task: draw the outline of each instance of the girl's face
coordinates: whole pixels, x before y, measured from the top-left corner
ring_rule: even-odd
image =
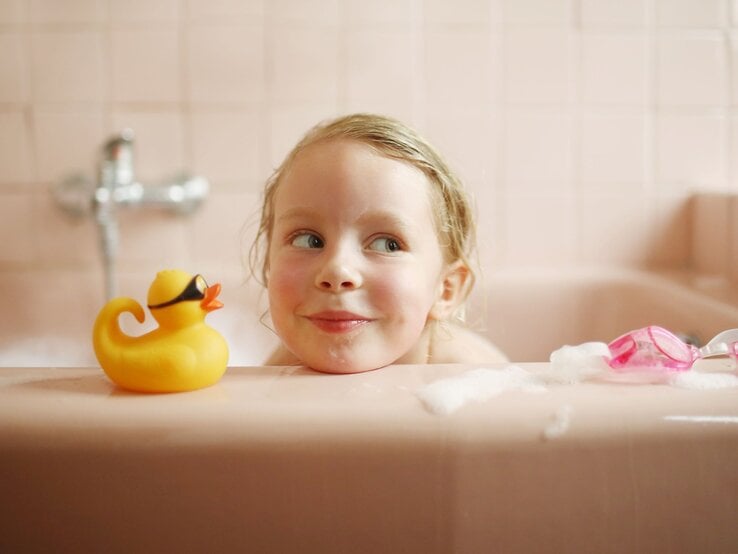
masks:
[[[434,224],[427,178],[411,165],[381,155],[363,143],[347,140],[329,140],[309,146],[298,155],[278,186],[274,199],[274,221],[268,253],[269,263],[268,293],[272,320],[284,344],[302,363],[317,370],[335,373],[349,373],[375,369],[393,363],[426,363],[429,341],[426,324],[435,306],[444,293],[444,274],[446,267]]]

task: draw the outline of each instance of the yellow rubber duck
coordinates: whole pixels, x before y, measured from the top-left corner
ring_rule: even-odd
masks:
[[[101,309],[94,324],[93,343],[96,356],[102,368],[109,378],[123,388],[143,392],[174,392],[189,391],[209,386],[218,382],[226,370],[228,359],[228,345],[224,338],[203,320],[208,313],[223,306],[217,299],[221,289],[219,284],[208,286],[201,274],[193,276],[181,270],[166,270],[158,273],[148,291],[147,305],[159,327],[144,335],[133,337],[122,332],[118,323],[119,315],[125,312],[131,312],[140,324],[145,318],[143,307],[135,299],[123,297],[113,299]]]

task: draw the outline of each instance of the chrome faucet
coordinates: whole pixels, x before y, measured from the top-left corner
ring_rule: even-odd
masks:
[[[54,187],[53,192],[58,204],[68,213],[77,217],[94,215],[100,234],[100,244],[104,267],[106,299],[110,299],[116,295],[117,287],[115,264],[119,242],[119,230],[117,213],[120,208],[147,205],[157,206],[182,215],[193,213],[207,196],[209,189],[208,181],[203,178],[181,174],[167,184],[144,186],[136,180],[134,168],[133,133],[132,129],[124,129],[120,134],[112,137],[103,145],[99,166],[97,182],[93,183],[83,176],[77,175],[71,176]]]

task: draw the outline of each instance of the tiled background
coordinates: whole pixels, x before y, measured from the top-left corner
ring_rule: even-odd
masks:
[[[98,147],[112,133],[129,126],[136,131],[137,172],[143,182],[157,182],[184,168],[205,176],[213,185],[212,195],[200,213],[186,220],[143,210],[121,213],[120,271],[147,273],[164,266],[183,266],[211,274],[241,268],[244,236],[247,243],[263,182],[291,145],[316,121],[350,111],[377,111],[400,117],[418,128],[448,156],[475,194],[479,215],[481,261],[485,269],[577,263],[681,267],[690,263],[691,212],[689,198],[695,189],[737,189],[738,177],[738,1],[722,0],[125,0],[0,0],[0,255],[1,271],[99,269],[96,230],[91,220],[71,221],[54,206],[48,189],[67,174],[81,170],[93,177]],[[719,266],[726,244],[716,244],[701,258]]]

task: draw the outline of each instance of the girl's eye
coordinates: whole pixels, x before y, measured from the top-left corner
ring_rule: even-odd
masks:
[[[300,233],[294,236],[291,240],[290,244],[298,248],[313,249],[318,249],[323,247],[324,243],[322,239],[318,236],[312,233]]]
[[[376,239],[375,239],[370,243],[369,248],[371,250],[387,253],[393,253],[402,250],[402,248],[398,240],[390,237],[381,237]]]

